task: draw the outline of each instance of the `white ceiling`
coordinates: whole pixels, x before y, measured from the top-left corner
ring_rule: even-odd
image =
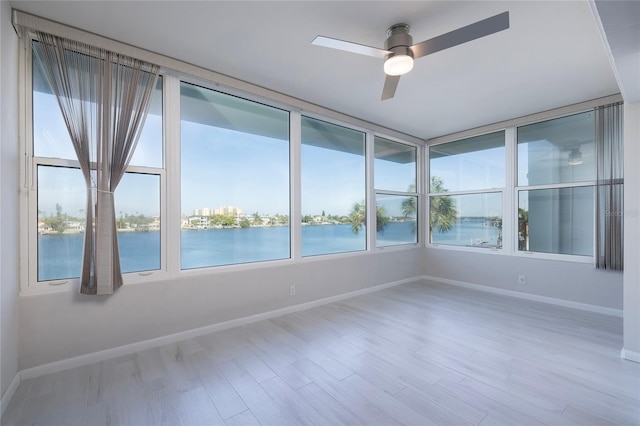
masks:
[[[43,1],[12,0],[15,8],[169,56],[380,125],[425,139],[620,92],[602,40],[588,2],[584,1],[295,1]],[[394,99],[379,101],[384,79],[382,60],[311,45],[312,39],[318,34],[382,48],[389,25],[408,22],[415,43],[505,11],[510,11],[511,29],[416,60],[414,70],[402,77]]]
[[[640,102],[640,1],[618,1],[596,0],[598,15],[611,53],[611,57],[615,65],[614,70],[625,102]]]

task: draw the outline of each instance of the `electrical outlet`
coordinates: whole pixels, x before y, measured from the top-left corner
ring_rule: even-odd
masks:
[[[294,285],[290,285],[289,288],[289,295],[292,296],[296,295],[296,286]]]
[[[522,274],[521,274],[519,275],[518,276],[518,283],[522,285],[526,284],[526,276]]]

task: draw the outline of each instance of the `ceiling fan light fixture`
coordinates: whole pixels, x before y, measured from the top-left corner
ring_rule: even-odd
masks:
[[[404,54],[399,54],[390,56],[385,60],[384,65],[384,70],[385,74],[393,76],[397,76],[405,74],[412,70],[414,60],[410,55]]]
[[[577,149],[572,149],[570,153],[569,152],[568,164],[572,166],[579,165],[583,163],[581,150]]]

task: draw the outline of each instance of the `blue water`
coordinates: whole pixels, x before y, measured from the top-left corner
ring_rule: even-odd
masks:
[[[181,268],[186,269],[290,258],[289,227],[258,227],[242,229],[181,230]],[[38,241],[39,281],[79,277],[83,243],[83,234],[64,234],[62,235],[40,235]],[[366,250],[366,230],[364,226],[357,235],[353,233],[350,225],[302,226],[302,255],[307,256]],[[122,232],[118,235],[122,272],[134,272],[160,269],[160,232]],[[378,246],[382,246],[415,242],[417,237],[410,222],[388,224],[383,233],[377,233]]]
[[[84,234],[64,234],[60,235],[38,235],[38,280],[41,281],[79,277],[80,273]],[[160,268],[160,232],[119,232],[118,237],[122,272],[135,272],[151,270],[156,270]]]

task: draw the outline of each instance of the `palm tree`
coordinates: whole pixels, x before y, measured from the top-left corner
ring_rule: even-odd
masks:
[[[366,213],[365,202],[362,201],[354,204],[349,215],[349,222],[352,226],[352,232],[357,235],[359,232],[362,226],[366,224]],[[382,233],[389,222],[389,219],[383,206],[376,206],[376,230]]]
[[[410,219],[412,220],[411,229],[412,233],[415,233],[417,229],[417,221],[416,217],[417,211],[417,197],[409,196],[403,200],[401,205],[402,209],[402,213],[405,220]],[[416,192],[416,184],[411,184],[408,189],[408,192]]]
[[[389,217],[386,213],[386,211],[383,206],[376,206],[376,228],[377,232],[383,232],[389,222],[390,218]]]
[[[357,235],[360,229],[365,222],[366,214],[364,200],[363,202],[358,202],[354,204],[351,211],[349,215],[349,221],[352,226],[352,232]]]
[[[457,218],[457,211],[453,199],[449,196],[438,196],[430,198],[430,209],[429,228],[432,232],[434,228],[441,232],[445,232],[451,229]],[[430,188],[430,193],[443,193],[447,191],[441,178],[437,176],[432,176]]]

